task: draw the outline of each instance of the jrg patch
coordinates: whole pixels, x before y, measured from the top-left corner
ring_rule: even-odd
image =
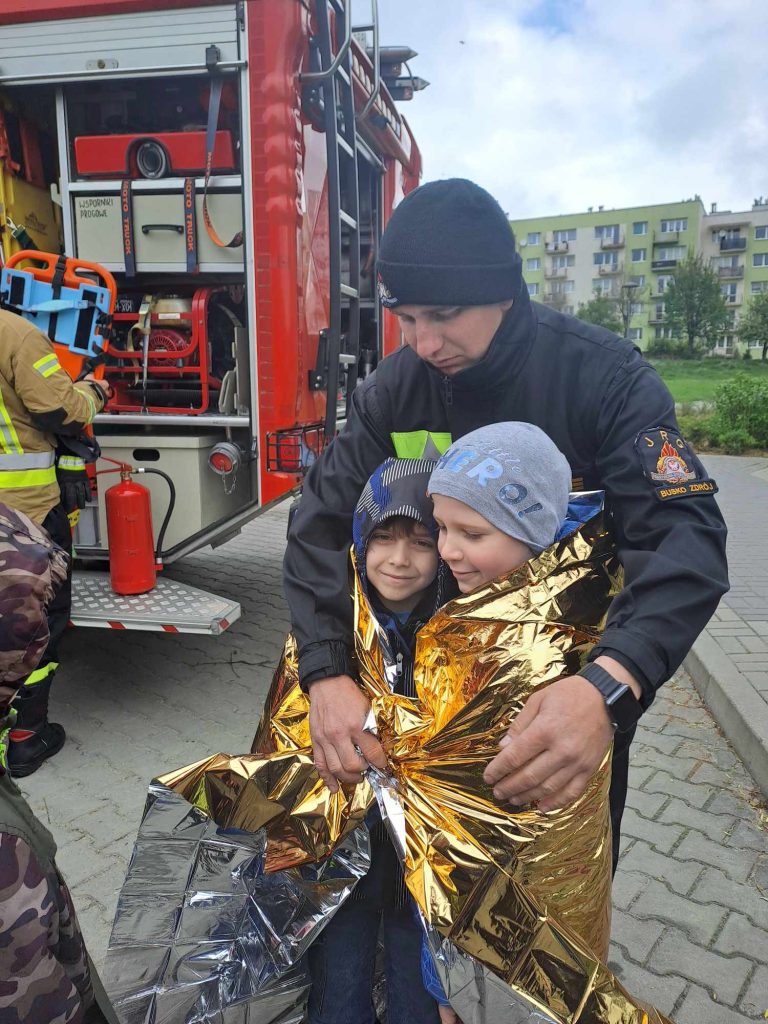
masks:
[[[715,481],[704,476],[690,447],[677,430],[658,426],[638,433],[634,446],[646,478],[653,487],[658,500],[663,501],[704,494],[713,494],[719,491]]]

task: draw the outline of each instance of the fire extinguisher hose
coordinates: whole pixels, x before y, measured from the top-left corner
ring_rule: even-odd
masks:
[[[166,554],[163,550],[163,543],[167,527],[176,504],[176,490],[173,482],[170,476],[163,471],[157,469],[144,467],[140,467],[134,471],[137,474],[153,474],[161,476],[168,484],[170,495],[169,505],[158,534],[155,555],[156,559],[161,561]]]

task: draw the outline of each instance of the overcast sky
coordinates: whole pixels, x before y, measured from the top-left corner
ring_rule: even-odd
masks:
[[[454,176],[470,177],[494,193],[512,218],[583,211],[589,206],[629,206],[685,199],[699,193],[707,207],[717,201],[719,209],[744,210],[761,194],[768,195],[768,0],[379,0],[382,44],[408,44],[420,54],[411,62],[412,73],[430,81],[430,87],[400,107],[412,126],[424,158],[424,180]],[[357,0],[356,13],[365,7],[365,0]]]

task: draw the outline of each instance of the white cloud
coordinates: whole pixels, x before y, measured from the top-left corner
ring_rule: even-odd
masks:
[[[487,187],[514,218],[577,211],[592,205],[619,206],[679,200],[698,192],[707,204],[716,200],[721,208],[748,209],[755,195],[768,192],[768,60],[768,2],[760,0],[572,0],[565,6],[556,0],[380,0],[384,43],[408,44],[420,52],[411,69],[432,83],[401,109],[412,125],[424,158],[424,179],[467,175]],[[569,24],[563,32],[563,11]]]

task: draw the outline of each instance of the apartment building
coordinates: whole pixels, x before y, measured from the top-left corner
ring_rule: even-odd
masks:
[[[581,213],[511,221],[523,261],[523,273],[532,298],[573,314],[580,304],[599,294],[618,300],[626,322],[627,336],[644,349],[655,340],[670,337],[671,331],[665,323],[664,293],[675,267],[690,253],[702,252],[720,277],[722,291],[733,312],[734,330],[724,338],[719,353],[731,355],[739,351],[738,321],[753,294],[768,289],[768,199],[756,199],[751,210],[743,212],[717,211],[715,203],[707,213],[699,196],[681,202],[608,210],[600,207]]]

